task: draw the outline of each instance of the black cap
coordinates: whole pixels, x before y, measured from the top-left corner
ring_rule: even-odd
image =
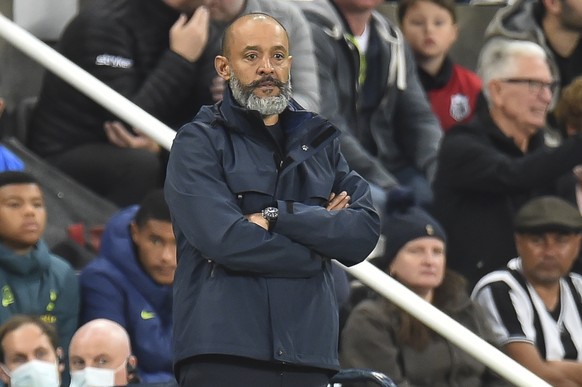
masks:
[[[538,234],[548,232],[571,233],[578,233],[582,231],[582,216],[579,210],[568,202],[560,198],[552,196],[543,196],[531,200],[521,207],[516,216],[514,222],[514,228],[517,233],[531,233]]]

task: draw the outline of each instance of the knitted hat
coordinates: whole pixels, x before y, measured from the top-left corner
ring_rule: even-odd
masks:
[[[548,232],[578,233],[582,231],[582,216],[577,208],[560,198],[551,196],[543,196],[531,200],[521,207],[516,216],[514,222],[515,231],[519,233],[531,233],[536,234]]]
[[[414,206],[414,198],[411,191],[402,191],[397,195],[389,195],[387,203],[387,209],[382,228],[382,233],[385,238],[384,253],[377,263],[382,270],[385,270],[392,261],[403,246],[412,240],[423,237],[434,237],[440,239],[446,244],[446,235],[444,230],[441,225],[422,208]]]

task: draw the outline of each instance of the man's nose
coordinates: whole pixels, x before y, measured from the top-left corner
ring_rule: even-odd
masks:
[[[259,68],[259,72],[262,74],[271,73],[274,71],[274,67],[272,66],[270,58],[267,58],[263,59]]]

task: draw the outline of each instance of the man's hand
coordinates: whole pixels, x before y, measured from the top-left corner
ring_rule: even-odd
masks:
[[[1,118],[3,111],[4,113],[5,106],[5,102],[1,97],[0,99],[0,116]]]
[[[269,228],[269,222],[263,217],[261,213],[255,213],[251,214],[244,215],[244,217],[250,222],[256,224],[266,230],[270,229]]]
[[[135,129],[136,134],[131,133],[121,122],[115,121],[110,122],[105,122],[104,129],[108,139],[111,143],[121,148],[145,149],[153,153],[160,153],[160,146],[154,141],[148,137],[139,133],[139,131]]]
[[[352,197],[348,196],[346,191],[343,191],[338,195],[332,192],[330,195],[328,202],[326,206],[326,209],[330,211],[335,210],[340,210],[349,207],[349,202],[351,198]]]
[[[190,62],[194,62],[198,60],[207,44],[209,28],[209,13],[206,7],[202,6],[197,8],[189,21],[186,15],[182,14],[174,24],[170,30],[170,49]]]

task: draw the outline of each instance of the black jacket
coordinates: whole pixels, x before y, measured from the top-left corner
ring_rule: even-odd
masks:
[[[219,43],[212,31],[205,52],[196,63],[189,62],[169,49],[169,30],[179,16],[178,12],[169,7],[161,0],[112,0],[86,9],[72,20],[59,41],[58,50],[65,56],[157,118],[172,127],[176,128],[191,120],[202,105],[212,103],[209,86],[214,75],[213,56],[215,49],[210,45]],[[110,113],[52,73],[46,73],[38,103],[33,115],[29,132],[28,146],[42,157],[57,154],[83,144],[107,141],[103,128],[103,123],[114,118]]]
[[[505,266],[510,259],[516,256],[513,234],[513,219],[518,209],[529,199],[536,195],[553,193],[556,179],[582,162],[582,136],[573,137],[556,148],[549,148],[544,145],[543,133],[539,130],[530,140],[528,153],[524,154],[515,144],[513,140],[502,133],[492,120],[486,108],[480,110],[473,121],[453,128],[445,136],[439,153],[438,168],[434,185],[434,213],[445,229],[448,236],[447,251],[448,265],[467,277],[473,284],[486,273]]]

